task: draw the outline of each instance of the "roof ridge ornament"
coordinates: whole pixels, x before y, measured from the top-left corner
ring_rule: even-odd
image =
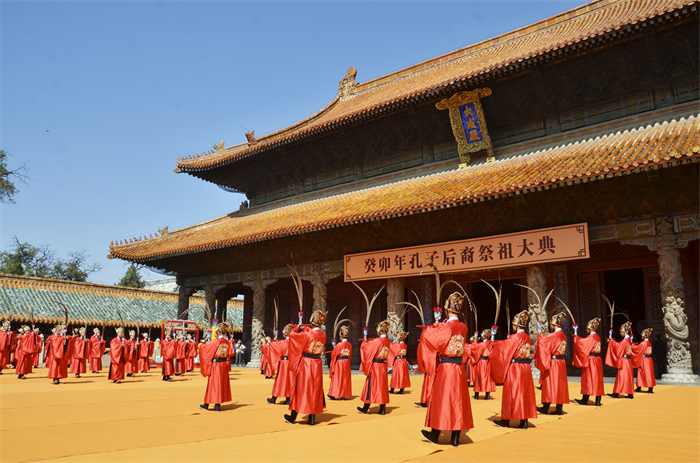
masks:
[[[344,77],[340,80],[339,85],[339,92],[338,92],[340,99],[344,99],[354,94],[357,86],[355,79],[357,72],[356,68],[350,67]]]
[[[489,135],[480,99],[492,94],[492,90],[486,87],[468,91],[458,92],[448,99],[443,99],[435,105],[438,110],[448,109],[453,132],[458,145],[458,153],[461,161],[459,168],[465,168],[471,160],[470,154],[487,149],[487,163],[494,162],[493,147]]]
[[[215,144],[213,147],[215,151],[215,152],[219,152],[220,150],[224,149],[224,140],[222,140],[219,144]]]
[[[255,137],[254,132],[256,131],[252,130],[250,132],[246,132],[245,135],[247,139],[248,146],[250,146],[254,145],[258,143]]]

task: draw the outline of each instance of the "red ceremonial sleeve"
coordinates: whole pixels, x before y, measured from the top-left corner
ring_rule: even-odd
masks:
[[[551,362],[551,356],[554,346],[558,340],[556,337],[551,334],[548,336],[544,336],[540,333],[537,334],[537,343],[535,351],[535,367],[541,371],[549,370]]]
[[[648,341],[646,340],[636,345],[632,344],[632,359],[634,368],[639,368],[641,364],[644,354],[646,353]]]
[[[606,351],[605,364],[615,368],[619,368],[619,364],[620,360],[623,356],[625,351],[628,344],[624,341],[630,338],[625,338],[622,342],[618,342],[613,339],[609,339],[607,353]]]
[[[309,327],[302,327],[302,331],[300,333],[296,328],[292,330],[288,338],[289,364],[292,372],[293,370],[295,373],[301,361],[304,350],[308,341],[308,333],[312,329]]]
[[[206,377],[210,376],[211,370],[211,364],[214,356],[218,348],[219,343],[215,341],[208,342],[201,344],[199,349],[200,361],[200,372],[202,376]]]
[[[401,343],[391,343],[389,349],[389,354],[387,360],[387,367],[389,368],[393,367],[396,356],[398,356],[400,351],[401,351]]]
[[[331,354],[331,364],[329,368],[329,378],[333,376],[335,369],[337,358],[339,356],[342,349],[342,341],[339,343],[337,343]]]
[[[489,360],[493,376],[496,383],[504,383],[511,362],[516,352],[523,344],[523,340],[519,332],[505,340],[495,341],[492,343],[489,355]],[[523,334],[529,338],[529,336],[523,332]]]

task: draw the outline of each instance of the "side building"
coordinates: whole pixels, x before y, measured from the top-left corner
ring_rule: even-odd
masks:
[[[232,297],[244,294],[244,339],[251,343],[252,366],[259,362],[261,341],[265,331],[297,320],[298,304],[288,265],[295,265],[304,282],[306,320],[313,309],[328,309],[331,322],[345,306],[345,315],[355,321],[353,365],[358,365],[361,329],[388,317],[397,321],[410,331],[413,348],[423,319],[429,324],[433,306],[442,304],[452,285],[441,288],[421,270],[430,257],[443,275],[461,285],[477,307],[478,322],[467,311],[470,330],[490,328],[498,312],[491,290],[481,280],[503,286],[503,300],[511,314],[534,305],[534,295],[518,285],[527,285],[543,296],[553,289],[581,324],[600,316],[604,334],[625,322],[623,315],[610,318],[602,293],[628,314],[636,333],[651,326],[667,341],[668,381],[697,381],[700,321],[698,273],[700,226],[699,171],[700,151],[698,1],[601,0],[368,82],[357,82],[357,70],[350,67],[332,101],[310,118],[260,138],[249,132],[245,143],[178,160],[175,173],[188,174],[248,196],[241,209],[207,222],[145,238],[110,244],[110,256],[176,273],[180,296],[179,313],[187,311],[190,294],[201,290],[220,313]],[[382,291],[368,321],[363,296],[351,283],[356,282],[370,295]],[[402,302],[420,303],[425,313],[404,310]],[[547,314],[538,312],[530,331],[533,335]],[[503,306],[498,319],[504,329],[506,310]],[[276,327],[273,300],[278,301],[279,315]]]

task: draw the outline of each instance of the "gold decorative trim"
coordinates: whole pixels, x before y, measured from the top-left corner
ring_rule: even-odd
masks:
[[[458,92],[448,99],[444,99],[435,105],[438,110],[443,110],[448,109],[453,132],[458,145],[458,153],[460,157],[460,168],[464,168],[471,160],[470,153],[474,153],[486,149],[487,151],[487,162],[494,162],[493,147],[488,132],[487,126],[480,99],[492,94],[492,90],[487,87],[468,91]],[[480,140],[474,142],[470,142],[467,136],[466,128],[464,126],[460,107],[469,103],[474,103],[475,116],[478,122],[478,129],[475,127],[472,129],[476,135],[480,135]]]

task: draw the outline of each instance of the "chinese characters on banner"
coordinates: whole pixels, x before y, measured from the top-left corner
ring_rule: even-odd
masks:
[[[345,282],[354,281],[412,276],[418,275],[431,256],[440,273],[450,273],[551,262],[590,258],[587,223],[584,223],[496,236],[420,246],[347,255],[344,259]]]

